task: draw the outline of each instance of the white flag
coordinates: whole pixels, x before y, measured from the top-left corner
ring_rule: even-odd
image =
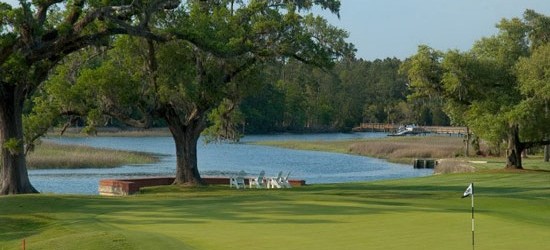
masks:
[[[471,183],[467,188],[464,193],[462,197],[463,198],[467,197],[473,194],[473,184]]]

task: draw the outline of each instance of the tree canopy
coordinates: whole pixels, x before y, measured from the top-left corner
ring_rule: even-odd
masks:
[[[475,134],[494,144],[499,144],[506,140],[508,145],[507,152],[508,158],[507,167],[522,168],[521,154],[524,149],[539,145],[545,145],[550,143],[547,139],[550,129],[547,125],[548,119],[547,103],[548,95],[543,91],[534,91],[533,87],[543,90],[549,85],[547,70],[550,57],[544,57],[548,46],[548,36],[550,32],[549,17],[527,10],[523,18],[503,19],[497,26],[499,33],[495,36],[483,38],[475,43],[470,51],[462,52],[453,50],[443,53],[421,45],[418,51],[402,68],[408,75],[415,96],[435,95],[445,101],[445,110],[454,122],[469,126]]]
[[[72,1],[54,0],[31,1],[20,0],[18,8],[0,2],[0,100],[0,139],[1,151],[0,194],[28,193],[36,191],[29,181],[25,163],[24,142],[22,115],[24,105],[48,76],[52,68],[69,54],[91,45],[106,45],[114,34],[127,34],[163,40],[146,28],[152,17],[163,10],[175,8],[180,1],[167,0],[135,1],[131,2],[117,1],[96,1],[76,0]]]
[[[169,128],[176,144],[177,167],[175,183],[196,185],[202,183],[197,164],[196,144],[201,133],[209,125],[208,116],[217,117],[220,131],[225,132],[225,138],[238,137],[231,123],[224,122],[234,116],[235,107],[245,96],[255,92],[263,83],[259,77],[267,63],[292,59],[304,63],[326,68],[330,67],[334,60],[353,53],[353,46],[345,41],[347,33],[330,25],[324,19],[305,12],[314,4],[336,3],[337,1],[294,2],[260,1],[241,2],[237,1],[187,1],[168,15],[155,19],[148,28],[153,32],[171,38],[166,40],[121,36],[113,37],[112,48],[93,58],[94,48],[79,54],[58,68],[44,88],[44,93],[36,103],[51,103],[66,114],[86,115],[88,123],[92,127],[105,117],[113,117],[132,126],[148,127],[154,119],[161,119]],[[332,9],[337,5],[326,5]]]

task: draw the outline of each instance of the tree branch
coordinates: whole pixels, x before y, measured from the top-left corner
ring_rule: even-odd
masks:
[[[190,35],[172,31],[168,36],[165,36],[166,39],[173,39],[185,41],[189,43],[195,47],[201,49],[199,50],[207,51],[216,57],[224,59],[228,59],[236,57],[241,56],[249,52],[249,50],[244,49],[228,51],[219,50],[214,46],[209,46],[205,39],[199,39],[194,37]]]
[[[82,9],[84,5],[85,0],[76,0],[72,5],[70,9],[71,12],[68,14],[66,20],[65,18],[65,22],[69,24],[74,25],[80,17],[82,13]]]
[[[238,75],[241,72],[247,69],[253,65],[258,61],[256,57],[253,57],[247,60],[242,64],[238,67],[232,71],[225,75],[224,83],[228,83],[232,81],[234,77]]]
[[[78,116],[72,116],[72,114],[69,118],[69,120],[65,123],[60,132],[60,135],[63,135],[68,127],[75,123],[79,118]]]
[[[127,125],[132,126],[130,127],[145,128],[150,128],[152,125],[152,119],[150,115],[140,110],[138,111],[143,115],[141,119],[136,119],[132,118],[119,110],[118,108],[114,107],[108,107],[108,109],[103,112],[106,115],[113,117]]]
[[[13,53],[16,42],[15,38],[13,41],[8,44],[4,45],[0,51],[0,65],[2,65],[10,56]],[[1,72],[1,68],[0,70]]]
[[[542,140],[540,141],[524,142],[522,143],[525,149],[541,146],[550,145],[550,140]]]
[[[55,4],[63,2],[63,0],[51,0],[43,2],[38,6],[36,14],[36,19],[37,25],[40,27],[42,27],[46,19],[47,13],[50,7]]]
[[[157,41],[166,41],[167,38],[153,33],[130,25],[123,27],[110,28],[88,35],[77,36],[64,39],[58,39],[54,41],[47,42],[40,47],[34,49],[32,54],[28,56],[27,60],[31,62],[35,62],[46,59],[54,63],[60,60],[62,56],[76,51],[84,47],[102,42],[102,39],[106,38],[112,35],[123,34],[138,36]]]

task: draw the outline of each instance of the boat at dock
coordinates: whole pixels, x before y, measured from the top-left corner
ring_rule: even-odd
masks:
[[[431,132],[427,131],[421,127],[417,127],[416,125],[412,124],[413,125],[400,126],[397,130],[396,132],[388,134],[388,136],[400,136],[411,135],[426,134]]]

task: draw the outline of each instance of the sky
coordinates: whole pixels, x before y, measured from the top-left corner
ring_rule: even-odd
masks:
[[[450,49],[457,49],[463,51],[469,50],[476,40],[496,34],[498,30],[494,26],[503,18],[521,17],[526,9],[532,9],[539,13],[550,15],[550,0],[341,0],[340,19],[328,12],[319,11],[331,24],[346,30],[351,34],[348,41],[354,44],[357,50],[356,57],[367,60],[382,59],[389,57],[404,59],[416,53],[418,45],[424,44],[438,50],[446,51]],[[16,4],[18,0],[6,0],[11,4]]]
[[[368,60],[381,59],[392,57],[404,59],[416,53],[419,44],[424,44],[438,50],[446,51],[450,49],[457,49],[461,51],[468,51],[476,41],[482,38],[497,34],[498,31],[495,26],[502,18],[522,17],[525,9],[531,9],[541,14],[550,15],[550,0],[341,0],[340,21],[336,16],[326,12],[321,13],[331,24],[346,30],[351,34],[348,41],[354,44],[357,50],[356,57]]]

